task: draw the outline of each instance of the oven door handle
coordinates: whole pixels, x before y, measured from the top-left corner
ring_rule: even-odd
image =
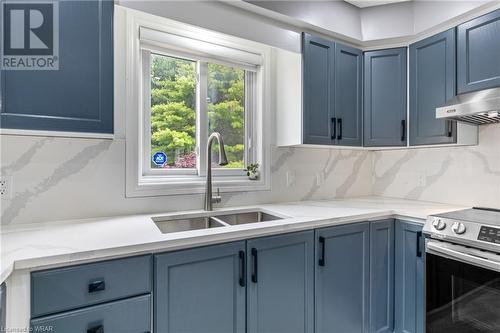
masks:
[[[437,241],[433,240],[429,240],[426,245],[426,252],[432,254],[450,259],[457,260],[471,265],[478,266],[495,271],[500,272],[500,256],[494,253],[483,251],[454,244]]]

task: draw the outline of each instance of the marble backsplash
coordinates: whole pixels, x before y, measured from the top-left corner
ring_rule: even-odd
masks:
[[[493,207],[500,208],[500,124],[492,124],[479,126],[479,145],[466,147],[449,147],[443,148],[377,151],[373,153],[373,194],[385,196],[447,203],[460,205]]]
[[[1,200],[1,224],[28,223],[120,215],[164,212],[176,210],[202,209],[203,205],[203,195],[190,195],[136,198],[125,198],[125,140],[121,139],[109,140],[1,135],[0,139],[1,155],[1,175],[11,177],[13,189],[11,200]],[[371,193],[371,182],[372,156],[370,152],[345,150],[293,148],[280,148],[272,147],[272,182],[270,191],[263,191],[232,193],[224,193],[222,206],[248,205],[261,203],[333,198],[366,195]],[[291,172],[295,181],[287,186],[287,172]]]
[[[480,145],[468,147],[449,147],[375,151],[297,148],[272,148],[272,183],[270,191],[224,193],[222,207],[273,202],[339,198],[366,195],[377,195],[440,202],[452,204],[500,207],[500,124],[480,126]],[[10,199],[1,199],[1,224],[28,223],[120,215],[164,212],[176,210],[202,209],[203,195],[190,195],[136,198],[125,198],[125,141],[121,139],[109,140],[0,135],[1,175],[11,177],[13,190]],[[287,185],[287,172],[294,174],[295,182]]]

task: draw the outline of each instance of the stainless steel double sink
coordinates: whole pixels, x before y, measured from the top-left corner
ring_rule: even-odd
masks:
[[[195,214],[173,215],[152,217],[152,219],[162,233],[170,233],[194,230],[206,229],[253,223],[278,220],[283,219],[284,217],[272,214],[263,210],[257,209],[258,210],[242,211],[232,211],[210,212]]]

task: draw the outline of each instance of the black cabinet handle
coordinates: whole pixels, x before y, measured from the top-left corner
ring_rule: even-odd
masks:
[[[239,251],[239,261],[240,269],[239,284],[241,287],[245,287],[246,283],[246,279],[245,277],[246,273],[245,266],[246,266],[245,261],[245,252],[243,251]]]
[[[87,333],[104,333],[104,327],[102,324],[88,329],[87,328]]]
[[[337,139],[340,140],[342,139],[342,118],[338,118],[337,123],[338,121],[339,131],[339,135],[338,133]]]
[[[406,120],[402,120],[401,123],[401,141],[405,141],[406,139]]]
[[[96,280],[88,284],[88,292],[91,293],[92,293],[105,290],[105,281],[103,280]]]
[[[447,135],[448,137],[452,137],[453,135],[453,122],[450,120],[448,120],[447,123]]]
[[[251,279],[253,283],[257,283],[258,281],[258,259],[257,250],[256,248],[252,248],[251,250],[252,260],[253,261],[252,274]]]
[[[419,232],[417,232],[416,253],[417,257],[422,257],[421,243],[422,233],[420,230]]]
[[[320,236],[318,240],[319,240],[319,244],[320,256],[318,261],[318,265],[321,266],[325,266],[325,238]]]
[[[332,133],[331,138],[333,141],[336,137],[336,118],[334,117],[331,118],[332,128]]]

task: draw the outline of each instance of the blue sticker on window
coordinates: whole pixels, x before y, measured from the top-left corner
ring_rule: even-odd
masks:
[[[163,166],[167,161],[167,155],[163,152],[157,152],[153,155],[152,159],[153,163],[158,166]]]

